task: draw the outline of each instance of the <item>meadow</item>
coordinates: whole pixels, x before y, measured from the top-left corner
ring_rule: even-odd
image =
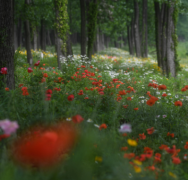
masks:
[[[188,67],[186,63],[186,49],[180,48],[179,55],[183,69],[177,74],[177,78],[163,76],[153,57],[142,59],[130,56],[126,50],[111,48],[94,55],[91,63],[87,58],[79,56],[79,46],[74,47],[75,56],[62,61],[62,72],[58,70],[56,56],[52,48],[47,52],[43,52],[45,57],[41,58],[41,51],[32,51],[35,67],[28,67],[25,51],[19,49],[15,55],[15,75],[16,79],[15,90],[10,90],[5,86],[0,92],[0,120],[8,119],[18,123],[19,128],[14,125],[10,124],[13,129],[10,136],[6,136],[6,125],[0,125],[1,129],[0,168],[1,180],[17,180],[24,179],[57,180],[61,179],[72,180],[119,180],[132,179],[136,180],[163,179],[188,179],[188,133],[187,129],[188,125],[187,115],[188,101]]]

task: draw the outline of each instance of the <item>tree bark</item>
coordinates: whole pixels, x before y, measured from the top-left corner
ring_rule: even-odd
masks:
[[[86,15],[85,4],[85,0],[80,0],[81,17],[81,55],[84,55],[82,56],[86,55]]]
[[[143,14],[142,29],[142,56],[145,58],[149,57],[148,56],[148,37],[147,22],[147,18],[148,14],[147,16],[148,4],[148,0],[143,0]]]
[[[66,56],[68,57],[69,56],[73,56],[72,44],[71,40],[70,35],[71,34],[67,33],[66,47]]]
[[[129,24],[127,27],[127,35],[128,41],[129,51],[130,55],[134,55],[133,44],[133,42],[131,34],[131,29]]]
[[[17,30],[17,26],[14,22],[14,51],[17,50],[18,46],[18,41]]]
[[[33,64],[33,60],[31,52],[31,44],[30,33],[30,29],[29,20],[27,20],[24,22],[25,28],[25,42],[27,54],[27,61],[30,65],[31,67]],[[29,0],[25,0],[25,4],[29,5]]]
[[[176,75],[175,57],[175,51],[176,51],[175,47],[175,43],[173,37],[176,36],[175,30],[175,26],[174,22],[173,15],[175,8],[175,2],[174,2],[171,0],[169,0],[169,4],[167,18],[168,16],[167,25],[167,62],[169,70],[169,73],[170,71],[172,77],[175,77]]]
[[[14,89],[15,85],[14,72],[14,42],[14,22],[13,24],[14,18],[14,11],[13,0],[0,0],[0,44],[0,68],[7,67],[7,75],[2,75],[0,72],[0,88],[3,88],[4,86],[3,82],[4,83],[5,82],[7,87],[11,88],[9,89]],[[6,76],[5,80],[4,77],[4,76]]]
[[[138,1],[136,0],[134,0],[134,19],[135,17],[134,21],[135,19],[134,24],[134,30],[135,38],[134,36],[135,40],[135,44],[136,54],[137,57],[141,57],[141,46],[140,42],[139,27],[139,8]]]

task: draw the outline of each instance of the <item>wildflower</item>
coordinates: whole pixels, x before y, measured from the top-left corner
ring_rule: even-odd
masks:
[[[23,85],[24,84],[19,84],[18,88],[19,87],[22,87]]]
[[[48,75],[49,74],[45,73],[43,75],[44,78],[48,77]]]
[[[161,160],[161,154],[160,153],[156,153],[154,158],[155,160],[155,162],[159,162],[160,164]]]
[[[30,66],[28,69],[28,73],[34,72],[33,71],[31,67]]]
[[[137,141],[130,139],[128,139],[127,142],[130,146],[137,146]]]
[[[167,136],[172,136],[170,137],[174,138],[174,133],[169,133],[168,131]]]
[[[107,127],[108,126],[104,123],[99,126],[100,131],[102,129],[106,129]]]
[[[140,173],[142,171],[141,167],[137,166],[134,166],[134,170],[136,173]]]
[[[9,88],[7,87],[6,86],[5,91],[9,91]]]
[[[76,137],[76,133],[77,135],[75,128],[71,124],[66,122],[67,123],[64,123],[58,124],[48,128],[34,128],[27,133],[26,133],[22,135],[18,138],[16,140],[13,144],[11,149],[14,160],[22,165],[26,165],[40,168],[50,166],[56,163],[61,159],[62,155],[63,154],[67,153],[74,144]]]
[[[165,90],[167,88],[166,85],[159,85],[158,88],[158,90]]]
[[[8,119],[4,119],[6,120],[0,120],[0,127],[4,132],[5,134],[9,135],[15,133],[16,131],[19,127],[18,123],[15,121],[11,121]]]
[[[165,93],[163,93],[162,96],[165,97],[168,95]]]
[[[125,158],[131,159],[135,157],[135,154],[133,153],[125,153],[124,155],[124,159]]]
[[[3,74],[7,74],[7,68],[5,66],[3,69],[2,67],[0,73]]]
[[[180,90],[183,92],[187,90],[187,89],[185,87]]]
[[[122,106],[126,109],[128,106],[129,105],[124,105]]]
[[[47,89],[49,90],[46,90],[46,94],[52,94],[52,90],[51,89]]]
[[[175,164],[180,164],[181,162],[182,161],[178,158],[180,157],[172,157],[172,162]]]
[[[46,99],[44,100],[49,101],[51,100],[51,94],[46,94]]]
[[[147,100],[146,104],[147,102],[147,105],[152,106],[154,105],[156,101],[154,99],[151,99]]]
[[[178,177],[174,174],[175,173],[170,172],[169,171],[169,175],[175,179]]]
[[[168,148],[168,146],[163,144],[158,148],[161,150]]]
[[[79,95],[83,95],[83,93],[84,95],[83,90],[80,90],[78,94]]]
[[[79,123],[83,121],[85,119],[80,115],[76,115],[72,117],[72,121],[75,123]]]
[[[122,124],[120,127],[119,132],[123,133],[128,132],[132,132],[131,125],[129,124]]]
[[[102,162],[102,157],[96,156],[95,158],[95,162]]]
[[[163,115],[163,118],[166,118],[167,116],[168,115]]]
[[[136,111],[140,108],[134,108],[135,112]]]
[[[149,135],[153,134],[154,130],[154,127],[149,128],[147,130],[147,132]]]
[[[71,121],[72,119],[73,118],[70,117],[66,118],[66,121]]]
[[[143,133],[141,134],[139,134],[139,138],[143,140],[146,139],[146,135]]]
[[[186,142],[185,146],[184,144],[184,149],[188,149],[188,142]]]
[[[181,101],[177,101],[173,104],[176,106],[182,106],[182,102]]]
[[[128,147],[121,147],[121,151],[125,151],[128,150]]]
[[[39,66],[40,62],[41,61],[37,61],[34,65],[35,66]]]
[[[133,99],[130,97],[126,97],[128,98],[126,99],[131,101]]]
[[[74,99],[74,95],[72,94],[67,97],[68,101],[72,101]]]

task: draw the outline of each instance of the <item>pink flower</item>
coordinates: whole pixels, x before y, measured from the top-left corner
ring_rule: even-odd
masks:
[[[122,124],[120,127],[119,132],[123,133],[127,132],[131,132],[132,131],[131,126],[130,124]]]
[[[0,73],[3,74],[7,74],[7,68],[5,66],[3,69],[2,67]]]
[[[7,119],[3,120],[0,120],[0,127],[4,132],[6,135],[9,135],[16,132],[16,131],[19,127],[18,123],[15,121],[11,121]]]
[[[40,61],[39,61],[35,63],[34,66],[38,66],[40,63]]]
[[[28,69],[28,73],[34,72],[33,71],[31,67],[30,66]]]

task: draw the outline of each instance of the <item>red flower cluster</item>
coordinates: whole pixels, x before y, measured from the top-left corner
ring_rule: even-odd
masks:
[[[29,95],[28,90],[28,88],[26,87],[22,87],[21,91],[22,89],[22,95],[24,96],[28,96]]]
[[[30,66],[28,69],[28,73],[34,72],[33,71],[31,67]]]
[[[51,89],[47,89],[49,90],[46,90],[46,99],[44,100],[49,101],[51,100],[52,89],[51,91]]]
[[[74,144],[76,137],[77,133],[76,130],[72,124],[68,123],[61,123],[52,127],[42,128],[34,128],[26,133],[20,136],[13,144],[11,148],[12,152],[12,155],[15,161],[25,166],[26,165],[41,168],[53,165],[62,159],[62,154],[67,153]]]
[[[38,61],[33,65],[35,66],[39,66],[40,65],[40,61]]]

